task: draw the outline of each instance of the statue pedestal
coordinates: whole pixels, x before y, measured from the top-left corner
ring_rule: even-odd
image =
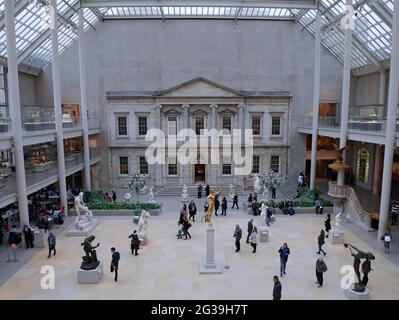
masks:
[[[261,227],[259,228],[260,242],[268,242],[269,240],[269,230],[265,227]]]
[[[148,243],[148,237],[146,236],[142,237],[144,236],[138,236],[140,241],[140,245],[142,246],[146,246]]]
[[[103,270],[103,264],[101,261],[99,265],[96,269],[90,270],[83,270],[81,269],[77,270],[77,279],[79,284],[96,284],[100,282],[102,278],[104,273]]]
[[[97,219],[93,219],[84,223],[84,225],[82,229],[78,229],[75,224],[75,222],[69,230],[67,234],[69,236],[76,236],[85,237],[89,236],[92,232],[97,226],[99,224],[99,220]]]
[[[34,235],[34,244],[35,248],[45,248],[45,244],[47,243],[46,234],[44,229],[37,229],[33,231]]]
[[[329,232],[329,239],[331,244],[344,244],[344,231],[339,229],[331,229]]]
[[[202,274],[219,274],[223,273],[223,266],[221,262],[217,261],[215,261],[214,250],[214,244],[215,230],[212,226],[208,226],[207,230],[206,231],[207,236],[206,259],[199,262],[199,273]]]
[[[353,290],[352,288],[344,289],[344,293],[346,297],[350,300],[368,300],[369,298],[369,291],[367,287],[366,287],[364,292],[358,292]]]

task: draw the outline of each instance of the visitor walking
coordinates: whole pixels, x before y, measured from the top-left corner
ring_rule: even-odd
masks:
[[[321,214],[323,213],[323,209],[322,204],[320,198],[317,198],[315,201],[315,210],[316,214]]]
[[[282,288],[281,283],[277,275],[273,276],[274,287],[273,288],[273,300],[281,300],[281,296]]]
[[[382,238],[383,242],[384,240],[384,252],[386,253],[390,253],[391,234],[390,231],[386,231],[383,237]]]
[[[111,249],[112,257],[110,271],[112,272],[110,273],[115,272],[115,279],[114,277],[115,282],[117,282],[118,276],[119,263],[120,257],[120,253],[116,251],[115,247],[112,247]]]
[[[183,235],[184,235],[186,240],[187,240],[187,236],[189,236],[190,240],[192,238],[191,235],[188,230],[192,226],[190,222],[189,222],[187,218],[185,218],[183,222]]]
[[[366,259],[361,265],[363,274],[362,284],[365,286],[367,286],[368,280],[369,280],[368,275],[369,272],[373,270],[371,267],[371,261],[367,256]]]
[[[236,194],[234,194],[233,200],[233,204],[231,208],[234,208],[235,205],[237,209],[239,209],[238,202],[238,195]]]
[[[9,246],[14,245],[18,245],[21,241],[21,236],[19,231],[16,226],[17,225],[13,225],[9,232],[8,243]]]
[[[221,207],[222,207],[222,211],[221,215],[224,216],[222,215],[226,216],[227,208],[227,201],[226,197],[223,197]]]
[[[195,221],[195,216],[197,212],[197,209],[195,204],[193,200],[191,200],[191,201],[188,208],[189,210],[189,221],[191,218],[194,223]]]
[[[399,212],[399,204],[396,203],[391,206],[391,225],[395,225],[397,224],[397,220]]]
[[[297,179],[298,183],[298,187],[302,187],[304,183],[304,177],[302,171],[301,171],[298,176],[298,181]]]
[[[253,219],[251,219],[248,221],[247,234],[248,232],[247,236],[246,243],[249,243],[249,239],[253,230]]]
[[[317,280],[316,283],[317,283],[319,288],[322,287],[323,283],[323,273],[327,271],[327,266],[323,260],[323,258],[321,257],[319,257],[316,262],[316,276]]]
[[[239,225],[236,225],[235,230],[233,237],[235,237],[236,252],[239,252],[240,250],[240,242],[242,235],[242,231]]]
[[[266,222],[267,226],[270,226],[270,224],[272,220],[272,215],[273,215],[272,211],[269,206],[267,206],[266,217]]]
[[[331,214],[327,214],[327,218],[326,218],[324,223],[325,225],[326,237],[327,239],[329,235],[329,231],[331,230]]]
[[[135,254],[137,257],[139,248],[140,242],[140,241],[138,237],[137,232],[138,231],[134,230],[133,234],[132,234],[128,237],[131,238],[131,254]]]
[[[209,208],[209,204],[207,200],[204,205],[204,213],[206,213],[207,212]]]
[[[24,225],[23,230],[26,247],[27,249],[32,248],[33,250],[34,244],[33,246],[34,236],[32,230],[26,225]]]
[[[257,227],[255,226],[253,226],[253,230],[250,237],[250,243],[253,248],[252,254],[253,253],[257,252],[256,251],[257,245]]]
[[[210,194],[210,189],[209,184],[207,184],[205,190],[206,196],[207,198]]]
[[[198,189],[198,198],[201,198],[202,196],[203,187],[202,184],[199,184]]]
[[[117,197],[115,192],[112,190],[112,198],[113,202],[116,202]]]
[[[220,202],[218,198],[218,194],[216,195],[215,196],[215,216],[219,216],[218,215],[217,213],[220,206]]]
[[[187,207],[185,203],[183,206],[183,207],[180,212],[179,221],[182,225],[184,220],[186,217],[187,219],[188,214],[187,213]]]
[[[318,243],[318,250],[317,254],[320,254],[322,251],[325,257],[326,256],[326,252],[322,249],[322,247],[325,243],[325,233],[323,229],[322,231],[321,229],[320,234],[317,239]]]
[[[280,256],[280,276],[286,275],[286,266],[288,259],[289,253],[290,255],[290,250],[287,244],[288,243],[283,243],[278,252]]]
[[[51,232],[50,232],[47,240],[49,249],[48,259],[49,258],[51,257],[51,252],[54,251],[54,257],[56,254],[56,239],[55,235]]]
[[[253,201],[252,193],[250,193],[247,201],[250,205]]]

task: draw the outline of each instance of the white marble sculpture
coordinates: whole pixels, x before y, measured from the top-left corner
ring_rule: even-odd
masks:
[[[186,185],[186,184],[183,185],[182,196],[182,201],[184,202],[188,202],[187,197],[188,199],[188,189]]]
[[[144,210],[142,210],[140,219],[138,223],[138,231],[137,233],[142,245],[146,245],[148,241],[148,229],[149,223],[150,213]]]
[[[266,218],[268,206],[263,202],[260,209],[261,209],[260,220],[261,218],[261,226],[259,227],[263,228],[266,228]]]
[[[83,192],[80,192],[78,196],[75,197],[74,202],[75,206],[75,210],[77,215],[75,223],[76,228],[81,230],[84,229],[87,224],[92,220],[93,214],[85,204],[83,201]]]
[[[342,213],[340,211],[335,217],[335,224],[338,229],[341,225],[342,221],[342,216],[341,218]]]
[[[131,196],[131,194],[130,193],[126,193],[124,197],[124,198],[126,202],[130,202]]]
[[[151,186],[149,189],[148,198],[148,202],[155,202],[154,198],[154,194],[153,189],[155,187]]]
[[[255,176],[254,183],[254,192],[256,192],[256,193],[260,191],[260,180],[259,176]]]
[[[229,184],[229,192],[228,197],[229,201],[233,201],[234,197],[234,188],[233,184]]]

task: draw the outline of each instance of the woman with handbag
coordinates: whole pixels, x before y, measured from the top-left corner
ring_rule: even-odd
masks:
[[[189,222],[187,218],[185,218],[183,222],[183,229],[185,238],[187,241],[187,237],[188,235],[190,239],[192,238],[191,235],[188,230],[192,226],[190,222]]]

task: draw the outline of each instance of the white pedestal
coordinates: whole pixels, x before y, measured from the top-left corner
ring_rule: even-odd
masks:
[[[99,224],[99,220],[97,219],[92,219],[85,225],[83,229],[80,229],[76,228],[75,223],[72,226],[68,232],[68,236],[76,236],[85,237],[89,236],[92,232],[97,226]]]
[[[260,233],[259,231],[260,238],[260,242],[268,242],[269,240],[269,230],[265,227],[260,227],[259,229]]]
[[[103,276],[103,265],[101,261],[99,265],[96,269],[90,270],[83,270],[81,269],[77,270],[77,279],[79,284],[96,284],[100,282]]]
[[[369,291],[367,287],[366,287],[364,292],[357,292],[352,289],[353,288],[345,289],[344,288],[344,293],[346,297],[350,300],[368,300],[369,298]]]
[[[34,232],[34,246],[37,248],[44,248],[46,243],[46,234],[44,229],[36,229]]]
[[[339,229],[332,229],[329,231],[329,235],[330,243],[333,244],[344,244],[344,231]]]
[[[199,273],[202,274],[219,274],[223,273],[223,266],[221,262],[215,260],[214,249],[214,245],[215,229],[212,227],[208,226],[207,231],[206,229],[207,236],[206,259],[199,262]]]

